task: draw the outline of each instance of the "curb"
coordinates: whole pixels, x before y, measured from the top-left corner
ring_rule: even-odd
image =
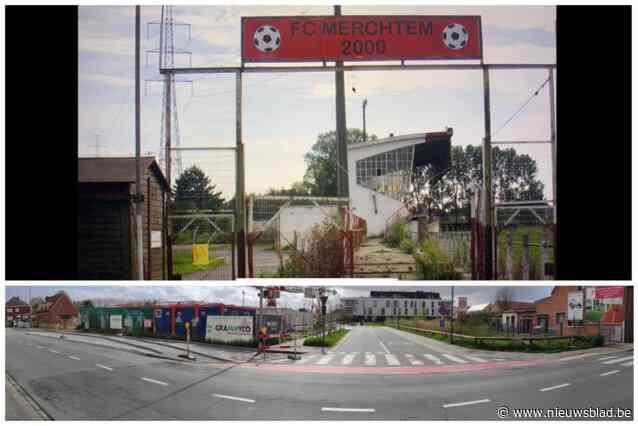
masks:
[[[238,361],[228,358],[221,357],[219,356],[215,356],[194,350],[191,349],[190,352],[203,357],[230,363],[240,364],[244,362],[249,362],[247,361]],[[184,348],[166,343],[167,342],[158,342],[145,339],[142,340],[150,344],[154,344],[178,350],[184,350]],[[254,355],[248,359],[251,360],[254,356]]]
[[[35,411],[37,415],[42,418],[39,420],[50,421],[55,420],[37,401],[36,399],[32,397],[26,389],[15,380],[9,372],[5,373],[7,387],[12,387],[20,397],[22,397],[31,408]]]
[[[153,352],[161,356],[162,352],[154,349],[150,349],[140,345],[136,345],[132,343],[123,341],[113,338],[107,336],[103,336],[98,334],[91,334],[72,332],[66,333],[67,334],[80,336],[87,337],[92,337],[101,339],[134,347],[139,349],[146,350]]]

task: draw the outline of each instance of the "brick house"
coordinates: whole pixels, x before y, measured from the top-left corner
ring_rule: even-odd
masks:
[[[501,303],[497,303],[490,305],[490,313],[499,323],[497,327],[507,330],[516,330],[520,333],[531,333],[533,325],[535,310],[535,304],[531,302],[513,301]]]
[[[137,262],[137,238],[135,212],[136,176],[136,158],[110,158],[80,158],[78,172],[78,278],[100,280],[157,280],[166,279],[165,256],[165,232],[164,228],[165,208],[170,187],[158,165],[153,157],[141,157],[142,168],[141,191],[144,197],[142,210],[144,277],[138,277]]]
[[[68,329],[75,328],[78,322],[79,312],[66,293],[61,292],[45,298],[45,303],[39,307],[38,311],[34,312],[33,326],[43,328]]]
[[[13,296],[6,303],[6,309],[5,313],[6,321],[14,321],[19,319],[24,320],[30,320],[31,316],[31,306],[27,303],[23,301],[18,297]]]

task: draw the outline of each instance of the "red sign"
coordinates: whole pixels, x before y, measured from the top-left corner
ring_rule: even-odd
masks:
[[[351,16],[242,17],[242,61],[247,62],[287,62],[416,60],[482,59],[481,21],[479,16]]]
[[[595,299],[603,299],[624,298],[624,287],[620,286],[611,286],[607,287],[596,287]]]

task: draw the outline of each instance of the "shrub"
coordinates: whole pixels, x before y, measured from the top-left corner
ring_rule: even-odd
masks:
[[[400,246],[401,251],[408,254],[413,254],[415,248],[415,244],[414,243],[411,239],[407,238],[401,241]]]
[[[595,347],[603,346],[604,344],[604,337],[601,335],[597,335],[591,337],[590,343]]]
[[[405,220],[401,220],[391,225],[388,233],[384,238],[384,243],[391,247],[395,248],[399,247],[402,241],[408,237],[407,223]]]
[[[333,347],[347,334],[348,330],[343,329],[326,335],[324,340],[321,335],[310,337],[305,339],[303,345],[307,346],[320,347],[318,346]]]
[[[440,248],[435,240],[429,239],[423,242],[421,246],[421,253],[414,255],[417,268],[417,274],[421,280],[453,280],[462,279],[462,274],[456,271],[453,263]]]

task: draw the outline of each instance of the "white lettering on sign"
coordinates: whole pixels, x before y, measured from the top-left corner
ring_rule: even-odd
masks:
[[[253,337],[253,316],[206,316],[206,339],[215,340],[219,340],[227,342],[240,340],[241,341],[250,341]]]

